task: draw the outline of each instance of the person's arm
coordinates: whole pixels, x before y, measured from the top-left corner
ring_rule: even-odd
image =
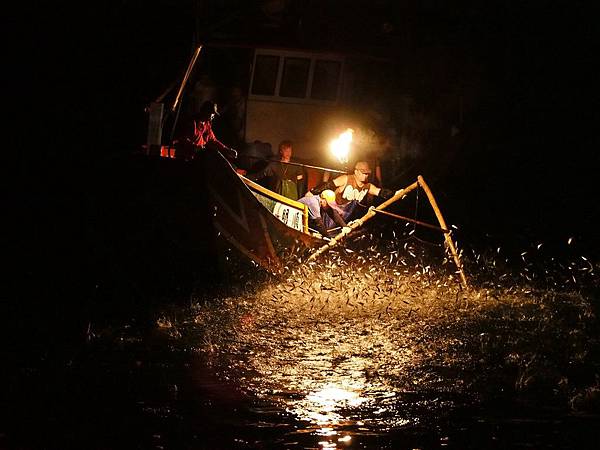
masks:
[[[325,190],[329,189],[335,191],[338,187],[343,185],[347,183],[348,175],[342,175],[337,177],[333,180],[329,180],[329,181],[321,183],[309,191],[312,195],[319,195]]]
[[[232,148],[227,146],[217,139],[211,127],[209,127],[207,134],[207,143],[210,142],[215,148],[226,156],[235,159],[237,158],[237,151]]]
[[[378,196],[385,200],[389,199],[390,198],[400,192],[400,190],[396,191],[395,192],[389,189],[385,188],[379,188],[376,186],[372,184],[370,184],[369,191],[370,194]]]
[[[295,181],[297,188],[298,194],[301,198],[304,195],[305,191],[305,184],[304,182],[305,178],[304,171],[302,168],[298,168],[298,172],[297,170],[294,182]]]
[[[344,220],[338,212],[338,211],[333,208],[329,205],[326,206],[321,208],[332,218],[332,219],[336,225],[343,228],[347,226],[346,222]]]
[[[316,229],[323,237],[327,237],[327,230],[321,217],[319,217],[312,220]]]
[[[190,137],[188,136],[187,140],[194,146],[198,146],[200,145],[201,135],[199,128],[198,130],[198,125],[196,121],[193,121],[192,124]]]
[[[273,163],[268,163],[263,169],[257,172],[248,174],[247,177],[251,180],[256,182],[266,177],[269,177],[274,175],[273,167]]]
[[[227,146],[217,139],[212,129],[212,127],[209,127],[207,131],[207,142],[212,142],[216,147],[219,150],[225,151],[229,149],[228,148]]]
[[[295,179],[297,182],[301,182],[304,178],[304,170],[300,167],[296,167],[295,174]]]

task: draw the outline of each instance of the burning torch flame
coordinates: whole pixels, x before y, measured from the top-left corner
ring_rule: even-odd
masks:
[[[348,156],[350,148],[350,144],[352,141],[352,137],[354,130],[349,128],[343,132],[335,139],[330,142],[330,148],[333,153],[340,162],[341,163],[348,163]]]

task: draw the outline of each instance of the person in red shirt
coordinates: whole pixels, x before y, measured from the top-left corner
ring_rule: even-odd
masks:
[[[199,112],[195,116],[193,122],[194,129],[193,134],[192,143],[194,147],[194,154],[196,155],[200,152],[207,150],[216,150],[220,152],[228,158],[233,159],[237,158],[237,151],[227,146],[217,139],[212,129],[212,121],[218,114],[217,104],[211,101],[205,101],[202,105]]]

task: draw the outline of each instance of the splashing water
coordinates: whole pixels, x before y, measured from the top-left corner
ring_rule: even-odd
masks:
[[[431,424],[465,407],[486,404],[497,397],[528,399],[546,406],[576,407],[574,400],[593,389],[599,363],[593,361],[598,342],[591,332],[596,317],[584,287],[597,285],[595,266],[587,257],[569,261],[542,258],[539,254],[545,247],[537,242],[514,262],[498,247],[484,253],[460,252],[472,280],[472,290],[462,290],[454,269],[438,248],[431,251],[410,238],[382,246],[374,244],[373,236],[363,235],[349,247],[333,251],[312,265],[297,265],[297,255],[290,255],[286,273],[259,285],[247,282],[241,293],[216,300],[196,299],[182,340],[206,363],[249,398],[303,424],[287,436],[313,435],[321,448],[335,448],[364,436],[381,435]]]

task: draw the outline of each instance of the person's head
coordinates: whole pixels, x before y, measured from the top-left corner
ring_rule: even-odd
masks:
[[[335,192],[331,190],[328,189],[323,191],[320,195],[320,203],[322,207],[328,206],[327,205],[327,204],[334,201],[335,199]]]
[[[292,155],[292,149],[293,145],[291,141],[289,140],[283,140],[279,145],[279,149],[278,149],[281,159],[284,160],[289,161]]]
[[[363,183],[367,182],[369,177],[371,173],[371,170],[368,163],[365,161],[358,161],[355,165],[354,175],[359,182],[363,182]]]
[[[217,105],[214,101],[205,101],[201,106],[197,114],[197,119],[201,121],[210,121],[217,115],[219,115]]]

